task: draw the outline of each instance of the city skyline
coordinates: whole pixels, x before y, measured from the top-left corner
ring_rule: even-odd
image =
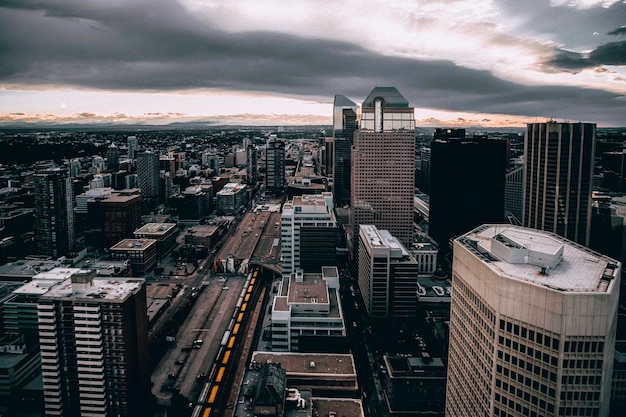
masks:
[[[417,126],[519,126],[548,119],[597,122],[598,127],[623,126],[626,107],[626,27],[622,26],[626,2],[615,0],[537,0],[522,3],[505,0],[472,2],[448,1],[399,2],[393,6],[364,2],[300,2],[288,8],[276,1],[244,2],[173,0],[155,2],[84,2],[43,0],[2,5],[0,47],[0,128],[26,123],[67,124],[164,124],[178,122],[243,125],[332,124],[331,102],[337,93],[360,103],[373,86],[396,86],[414,106]]]

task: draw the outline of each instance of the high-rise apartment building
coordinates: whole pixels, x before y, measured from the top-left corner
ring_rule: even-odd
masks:
[[[451,302],[448,377],[446,399],[446,416],[542,416],[607,416],[610,397],[621,267],[619,262],[551,233],[506,224],[481,226],[454,240],[452,277],[454,290]]]
[[[91,416],[131,416],[144,415],[146,400],[150,394],[150,376],[148,327],[145,280],[135,278],[97,278],[94,270],[84,270],[50,289],[38,300],[38,319],[45,411],[46,416],[82,417]]]
[[[137,155],[137,171],[138,179],[142,200],[142,209],[143,213],[148,213],[158,206],[160,195],[160,186],[159,155],[151,152],[143,152]]]
[[[285,143],[274,136],[269,139],[266,148],[266,176],[265,181],[267,190],[271,192],[278,193],[284,192],[286,186],[285,167]]]
[[[309,195],[295,196],[292,201],[287,201],[283,206],[281,217],[281,241],[282,267],[283,275],[288,276],[299,268],[307,272],[315,272],[325,265],[333,265],[336,261],[337,233],[338,233],[337,224],[333,208],[333,195],[329,192],[325,192],[320,195]]]
[[[257,151],[256,147],[253,143],[249,143],[246,148],[246,172],[247,180],[248,184],[255,186],[258,178],[257,159]]]
[[[54,168],[35,174],[33,178],[35,189],[35,223],[34,228],[37,246],[39,254],[57,257],[67,255],[74,249],[75,237],[74,229],[75,225],[73,207],[73,193],[71,179],[64,169]]]
[[[138,138],[135,136],[129,136],[128,135],[127,140],[128,158],[132,160],[135,159],[139,150],[139,145]]]
[[[351,158],[351,222],[354,247],[358,245],[358,225],[363,224],[372,224],[391,233],[407,246],[412,243],[413,227],[413,200],[415,181],[415,131],[414,110],[395,87],[375,87],[362,104],[360,125],[354,136]]]
[[[360,225],[358,261],[358,281],[365,306],[370,316],[376,318],[399,317],[415,317],[417,306],[417,277],[419,270],[419,266],[413,257],[399,241],[386,230],[379,230],[375,225]]]
[[[355,129],[356,131],[358,105],[343,95],[336,95],[334,99],[333,114],[333,135],[334,139],[333,148],[334,152],[333,157],[333,191],[335,203],[339,206],[343,206],[350,203],[350,192],[351,152]]]
[[[551,121],[546,123],[535,123],[527,125],[524,149],[526,169],[525,178],[523,216],[522,222],[524,226],[552,232],[588,247],[591,223],[591,197],[596,135],[596,125],[589,123],[559,123]]]
[[[429,233],[439,245],[440,261],[446,263],[446,258],[449,254],[449,240],[484,223],[502,222],[504,218],[504,201],[505,179],[507,162],[506,155],[506,140],[479,138],[465,138],[463,129],[437,129],[431,144],[430,193],[429,212]]]
[[[107,150],[107,154],[106,161],[107,170],[111,172],[116,172],[119,168],[119,159],[120,157],[119,152],[119,148],[113,142]]]

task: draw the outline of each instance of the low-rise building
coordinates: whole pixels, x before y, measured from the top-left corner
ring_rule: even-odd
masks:
[[[196,225],[188,228],[185,237],[185,243],[192,245],[203,245],[207,247],[213,247],[219,240],[223,234],[224,228],[217,225]]]
[[[139,276],[150,270],[156,265],[157,259],[157,240],[153,239],[125,239],[110,248],[111,257],[115,260],[123,260],[128,259],[131,264],[132,272],[133,276]]]
[[[177,228],[175,223],[148,223],[135,231],[134,234],[135,238],[140,239],[153,239],[157,240],[157,253],[158,257],[162,257],[173,249],[176,244]]]
[[[242,208],[243,208],[248,201],[247,187],[245,184],[235,183],[227,183],[216,195],[217,215],[229,215],[235,214]]]
[[[441,358],[396,356],[388,356],[383,356],[384,364],[384,389],[390,416],[400,416],[409,414],[413,416],[444,416],[446,380],[446,367]]]
[[[323,397],[323,396],[351,398],[358,393],[359,388],[353,354],[327,353],[294,353],[263,352],[257,351],[252,354],[252,363],[262,364],[267,363],[274,363],[279,364],[285,370],[287,386],[311,391],[314,396]]]
[[[272,351],[289,352],[311,352],[340,351],[345,343],[346,331],[343,314],[339,299],[339,276],[336,267],[323,267],[321,273],[305,273],[298,269],[288,277],[283,278],[279,291],[279,295],[274,298],[272,309],[272,324],[271,329]]]

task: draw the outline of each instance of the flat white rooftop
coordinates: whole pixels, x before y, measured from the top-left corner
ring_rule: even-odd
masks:
[[[57,299],[96,300],[111,302],[122,302],[129,296],[141,288],[144,280],[136,278],[110,278],[96,277],[91,281],[91,285],[77,285],[72,283],[70,278],[57,285],[50,288],[44,297]]]
[[[551,233],[505,224],[500,225],[483,225],[456,239],[457,243],[463,246],[479,258],[490,268],[507,277],[520,280],[566,292],[613,292],[622,265],[613,259]],[[542,266],[536,262],[520,260],[514,256],[507,259],[515,259],[515,262],[508,262],[502,255],[502,243],[497,240],[499,235],[512,239],[512,250],[529,249],[553,262]]]
[[[138,229],[133,233],[138,234],[148,234],[161,235],[165,234],[177,225],[174,223],[148,223]]]

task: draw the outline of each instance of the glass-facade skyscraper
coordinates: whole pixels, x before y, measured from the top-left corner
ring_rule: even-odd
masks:
[[[388,231],[405,245],[411,245],[413,230],[413,200],[415,181],[415,131],[414,110],[395,87],[375,87],[363,103],[359,127],[354,136],[351,158],[351,222],[354,244],[358,241],[359,232],[358,227],[362,224],[371,224]]]
[[[342,95],[336,95],[334,100],[333,113],[333,129],[334,145],[333,166],[333,192],[335,202],[339,207],[350,203],[350,182],[351,160],[351,151],[354,133],[356,129],[357,114],[358,106],[346,97]]]
[[[591,197],[596,136],[596,125],[589,123],[559,123],[552,121],[545,123],[532,123],[527,126],[524,149],[526,169],[525,178],[523,216],[522,222],[524,226],[552,232],[584,245],[589,245],[592,201]]]
[[[35,195],[35,224],[34,228],[39,254],[55,257],[69,255],[73,249],[75,241],[73,202],[73,195],[72,182],[65,169],[53,168],[34,175]]]

